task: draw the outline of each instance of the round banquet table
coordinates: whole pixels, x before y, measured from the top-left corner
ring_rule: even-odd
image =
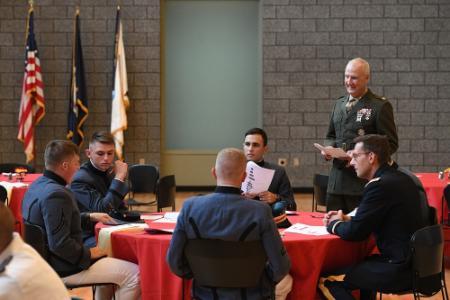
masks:
[[[292,263],[290,273],[294,280],[293,287],[287,299],[301,299],[305,300],[317,298],[316,292],[317,282],[321,273],[352,264],[360,261],[370,253],[374,246],[373,241],[355,242],[344,241],[336,236],[330,235],[315,236],[292,233],[285,233],[281,236]],[[111,234],[111,244],[114,257],[137,263],[140,269],[141,281],[142,299],[179,300],[184,290],[185,299],[190,299],[190,282],[182,279],[171,273],[165,260],[172,234],[149,234],[142,230],[137,232],[116,231]],[[321,218],[322,214],[318,213],[299,212],[297,216],[289,216],[291,223],[302,223],[310,225],[321,225]],[[159,223],[157,227],[173,228],[175,224]],[[98,228],[106,225],[97,225]]]
[[[445,173],[445,178],[441,179],[438,178],[438,173],[415,173],[421,182],[423,186],[427,196],[428,204],[436,209],[438,221],[441,222],[447,219],[448,209],[447,205],[443,198],[443,191],[446,186],[450,184],[450,180]]]
[[[25,194],[27,190],[29,185],[35,180],[43,174],[26,174],[21,183],[27,184],[25,186],[13,187],[10,194],[10,198],[8,202],[8,206],[12,212],[16,220],[15,231],[22,234],[23,227],[22,210],[22,201]],[[1,175],[0,181],[4,181],[7,182],[12,183],[19,182],[15,178],[11,180],[7,177],[9,176]]]

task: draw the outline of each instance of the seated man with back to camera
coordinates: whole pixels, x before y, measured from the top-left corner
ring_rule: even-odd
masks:
[[[241,195],[241,184],[245,178],[246,160],[242,151],[232,148],[227,148],[219,152],[212,173],[218,183],[214,193],[208,195],[193,197],[184,202],[170,245],[167,255],[167,261],[172,272],[181,277],[192,278],[192,273],[184,255],[184,248],[189,239],[197,238],[196,229],[201,237],[205,239],[216,239],[230,241],[238,241],[241,234],[248,233],[244,241],[261,240],[268,258],[268,262],[259,286],[245,289],[247,300],[276,299],[285,299],[292,286],[292,277],[288,274],[290,267],[290,261],[272,217],[270,207],[259,201],[250,201]],[[223,288],[215,288],[200,286],[193,282],[192,295],[195,299],[213,299],[214,294],[220,299],[242,299],[241,289]]]
[[[29,299],[38,300],[53,300],[70,299],[68,292],[61,280],[55,272],[33,248],[25,243],[18,233],[14,232],[15,219],[7,206],[2,202],[0,202],[0,299],[17,300]]]
[[[385,292],[407,290],[412,287],[412,277],[410,240],[414,232],[430,223],[428,215],[421,212],[422,207],[420,191],[411,177],[388,164],[390,158],[389,141],[385,136],[375,135],[365,135],[354,139],[355,147],[351,154],[352,158],[351,163],[359,177],[369,181],[364,188],[361,202],[354,216],[343,215],[342,210],[328,212],[324,218],[324,222],[329,232],[346,240],[359,241],[367,239],[373,232],[380,255],[374,255],[361,262],[338,273],[344,275],[321,278],[319,286],[327,299],[352,299],[351,290],[361,289],[361,299],[375,299],[376,291],[381,290]]]
[[[261,167],[269,169],[275,170],[273,178],[267,191],[257,194],[246,193],[245,196],[249,198],[263,201],[271,206],[273,215],[276,217],[275,220],[279,227],[288,227],[285,225],[290,225],[286,219],[285,210],[296,210],[296,204],[293,191],[288,177],[284,168],[264,160],[264,155],[268,150],[268,138],[266,132],[260,128],[252,128],[247,131],[244,136],[245,140],[243,146],[245,155],[248,161],[252,161]]]
[[[90,161],[85,162],[74,176],[70,188],[75,195],[79,208],[81,212],[104,212],[113,215],[115,211],[125,210],[124,199],[129,190],[126,181],[128,166],[126,163],[119,160],[114,161],[115,151],[114,137],[108,131],[93,132],[88,149],[84,150]],[[83,231],[83,239],[86,246],[95,246],[94,228]]]
[[[113,258],[105,257],[106,253],[98,247],[89,248],[83,245],[81,223],[86,223],[90,214],[80,214],[73,193],[65,186],[71,182],[73,176],[80,166],[80,160],[77,146],[70,141],[60,140],[55,140],[48,143],[44,153],[45,169],[43,175],[33,182],[24,196],[22,207],[22,213],[24,221],[41,227],[45,230],[49,251],[48,262],[61,277],[64,283],[69,284],[100,283],[110,282],[116,284],[119,288],[115,291],[119,299],[138,299],[140,295],[139,267],[129,262]],[[96,287],[99,299],[110,299],[114,288],[110,285]]]

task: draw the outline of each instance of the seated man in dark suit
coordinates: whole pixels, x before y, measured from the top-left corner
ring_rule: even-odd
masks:
[[[125,209],[123,201],[128,191],[128,186],[125,180],[128,172],[128,167],[126,163],[119,160],[114,161],[115,155],[115,150],[114,137],[108,132],[107,131],[95,132],[92,136],[86,154],[89,160],[83,164],[74,176],[70,189],[74,192],[80,212],[103,212],[112,214],[115,210],[121,210]],[[94,231],[93,229],[83,231],[83,238],[87,246],[95,246]]]
[[[409,243],[414,232],[427,225],[429,221],[426,215],[421,214],[422,203],[419,190],[411,177],[388,165],[390,155],[388,139],[384,136],[376,135],[365,135],[354,139],[356,144],[352,154],[351,164],[359,177],[369,181],[364,188],[362,199],[355,215],[351,217],[343,214],[342,210],[329,212],[325,215],[324,223],[330,233],[335,234],[346,240],[361,241],[374,234],[380,255],[372,256],[360,263],[348,268],[343,272],[345,276],[331,276],[321,279],[319,287],[327,298],[332,297],[339,299],[353,299],[350,290],[361,289],[361,299],[374,299],[375,291],[382,290],[386,292],[411,289],[412,283],[412,274],[410,258],[411,254]]]
[[[244,148],[244,152],[248,161],[252,161],[261,167],[269,169],[275,170],[273,178],[268,190],[258,194],[254,194],[246,193],[245,196],[249,198],[260,200],[270,205],[273,213],[276,218],[275,221],[280,226],[286,219],[286,223],[288,223],[284,212],[286,210],[296,210],[296,204],[293,191],[288,177],[284,168],[275,164],[264,161],[264,155],[268,150],[268,140],[266,132],[262,129],[258,128],[252,128],[245,133]]]
[[[244,241],[261,240],[268,258],[266,269],[258,287],[244,289],[248,300],[274,299],[275,295],[277,299],[284,299],[291,289],[292,279],[288,274],[290,267],[290,262],[271,214],[270,207],[259,201],[251,201],[241,195],[241,184],[245,178],[246,160],[244,154],[238,149],[229,148],[220,151],[217,157],[215,166],[212,171],[217,181],[217,186],[215,192],[209,195],[193,197],[185,202],[180,213],[167,255],[167,261],[172,272],[181,277],[192,278],[192,273],[183,253],[184,248],[189,239],[197,239],[197,232],[203,239],[217,239],[231,241],[238,241],[242,233],[248,233]],[[191,295],[196,299],[215,299],[214,294],[220,299],[242,299],[242,289],[222,288],[214,288],[197,285],[194,281]],[[275,283],[278,284],[275,291]]]
[[[82,244],[82,224],[88,222],[90,216],[95,214],[80,214],[73,193],[65,186],[71,182],[73,176],[80,166],[80,160],[77,146],[70,141],[62,140],[53,140],[47,145],[44,156],[45,168],[43,175],[33,182],[30,186],[24,197],[22,205],[22,213],[24,221],[41,227],[45,232],[48,245],[49,255],[48,262],[61,277],[64,283],[69,284],[99,283],[110,282],[117,285],[116,294],[118,299],[140,299],[140,290],[139,269],[136,264],[114,258],[104,257],[106,253],[98,247],[89,248]],[[110,285],[97,288],[97,299],[110,299],[114,288]]]

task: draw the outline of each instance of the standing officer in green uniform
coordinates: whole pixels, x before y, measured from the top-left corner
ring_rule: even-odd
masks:
[[[341,148],[345,151],[353,150],[354,146],[353,139],[358,136],[369,134],[378,134],[387,136],[390,146],[390,155],[398,149],[398,139],[392,105],[385,98],[373,94],[367,86],[370,78],[370,67],[367,61],[361,58],[356,58],[349,61],[345,70],[344,84],[348,94],[337,99],[332,112],[328,130],[325,141],[325,146]],[[333,163],[329,178],[327,193],[327,211],[334,210],[342,210],[345,214],[357,207],[366,181],[357,177],[353,167],[349,166],[350,155],[348,159],[333,159]],[[322,150],[322,154],[326,160],[330,160],[332,156],[326,155]]]

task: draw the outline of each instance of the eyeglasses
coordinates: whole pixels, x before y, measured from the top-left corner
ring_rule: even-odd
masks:
[[[352,156],[352,158],[356,160],[362,155],[364,155],[369,153],[371,152],[363,152],[357,153],[353,152],[351,156]]]

